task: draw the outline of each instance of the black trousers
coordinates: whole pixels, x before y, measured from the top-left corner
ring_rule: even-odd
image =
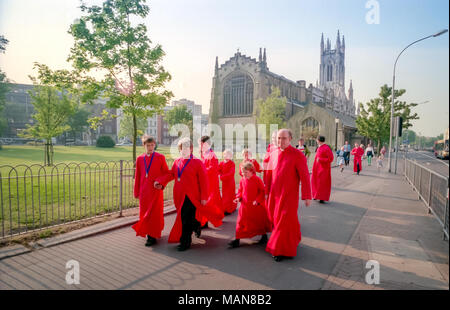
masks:
[[[192,234],[195,230],[199,228],[200,224],[195,218],[196,208],[187,196],[185,196],[184,202],[182,206],[181,212],[182,228],[182,234],[180,239],[180,243],[182,246],[189,247],[192,241]]]
[[[348,165],[349,165],[350,156],[350,152],[344,152],[344,157],[346,167]]]

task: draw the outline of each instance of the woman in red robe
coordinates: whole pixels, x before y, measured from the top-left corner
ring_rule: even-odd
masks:
[[[162,188],[166,186],[168,182],[175,179],[173,190],[173,198],[175,206],[177,210],[177,216],[169,237],[168,243],[174,243],[181,242],[177,250],[182,251],[186,250],[190,247],[192,239],[192,232],[199,229],[201,220],[205,219],[217,227],[222,224],[223,214],[221,210],[211,205],[207,205],[208,193],[208,187],[206,170],[201,160],[194,157],[192,153],[193,149],[193,145],[190,139],[187,138],[180,140],[178,146],[182,157],[175,160],[171,169],[164,175],[156,179],[154,186],[158,188]]]
[[[313,200],[320,200],[320,203],[324,203],[325,201],[329,201],[331,190],[331,164],[334,160],[334,156],[332,151],[330,147],[325,143],[325,137],[320,135],[317,139],[318,147],[316,153],[311,176],[312,196]]]
[[[252,157],[251,151],[247,149],[244,149],[242,152],[243,157],[244,157],[243,161],[239,164],[239,173],[241,177],[243,177],[242,170],[243,165],[248,162],[251,162],[253,165],[255,169],[255,172],[259,173],[262,172],[261,168],[259,164],[256,159],[252,159],[251,157]]]
[[[156,144],[156,140],[150,136],[144,135],[142,141],[145,151],[146,152],[136,159],[134,193],[134,197],[139,199],[139,221],[131,227],[136,231],[136,236],[148,237],[145,246],[151,246],[155,244],[157,239],[161,238],[161,233],[164,227],[164,219],[163,210],[164,206],[163,191],[159,189],[154,188],[154,182],[159,176],[167,174],[168,168],[165,157],[161,154],[154,151]]]
[[[277,262],[286,257],[294,257],[297,253],[297,247],[301,240],[301,235],[300,224],[298,218],[299,194],[300,181],[301,185],[302,199],[305,200],[306,207],[310,206],[311,190],[309,172],[304,154],[290,145],[292,138],[292,132],[288,129],[283,129],[278,132],[278,149],[271,153],[269,164],[274,168],[271,170],[267,170],[267,178],[268,182],[266,186],[267,203],[269,218],[273,226],[272,233],[266,247],[266,251],[272,254],[272,255]]]
[[[237,205],[234,201],[236,193],[235,190],[236,186],[235,181],[235,164],[232,160],[232,151],[228,150],[223,151],[224,161],[219,163],[219,171],[220,179],[222,182],[222,202],[224,209],[224,214],[228,215],[232,213],[237,209]]]
[[[352,149],[351,154],[352,155],[354,156],[354,172],[356,172],[358,176],[359,174],[362,169],[362,157],[364,154],[364,149],[360,148],[358,143],[355,143],[355,147]]]
[[[232,248],[239,247],[240,239],[245,238],[251,238],[258,235],[262,235],[258,243],[263,244],[267,243],[267,237],[266,233],[271,231],[271,224],[268,217],[267,210],[265,206],[265,190],[263,182],[255,173],[255,168],[251,162],[246,162],[242,168],[244,176],[240,181],[239,189],[236,198],[235,202],[241,202],[236,227],[236,238],[228,244]]]
[[[263,160],[263,179],[265,186],[267,183],[267,170],[271,170],[273,168],[269,166],[270,156],[270,155],[277,147],[277,131],[272,132],[271,143],[268,145],[265,156]]]

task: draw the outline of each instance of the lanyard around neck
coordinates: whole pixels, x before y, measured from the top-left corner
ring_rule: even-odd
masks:
[[[151,167],[155,152],[153,152],[151,158],[149,166],[147,167],[146,163],[146,159],[147,155],[144,155],[144,164],[146,175],[146,179],[148,176],[148,175],[150,168]]]

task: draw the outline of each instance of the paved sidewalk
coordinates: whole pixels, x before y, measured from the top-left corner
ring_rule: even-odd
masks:
[[[226,245],[234,236],[236,213],[226,217],[221,227],[203,230],[201,238],[195,238],[192,248],[185,252],[176,252],[176,244],[167,244],[167,237],[175,218],[174,214],[166,216],[163,238],[151,249],[144,246],[145,238],[136,237],[130,226],[65,243],[41,248],[22,254],[0,259],[0,289],[221,289],[448,289],[448,242],[442,240],[442,232],[438,223],[401,176],[377,172],[375,167],[365,167],[361,176],[353,175],[351,166],[342,173],[333,168],[333,179],[332,202],[322,205],[315,202],[307,209],[302,202],[299,212],[303,238],[296,258],[278,263],[255,240],[243,240],[241,248],[229,250]],[[380,285],[366,285],[365,276],[368,271],[365,267],[368,260],[377,260],[380,265]],[[78,260],[80,268],[80,285],[66,285],[66,263],[70,260]],[[48,245],[55,244],[48,240]]]

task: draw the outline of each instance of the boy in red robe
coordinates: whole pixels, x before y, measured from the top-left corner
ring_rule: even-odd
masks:
[[[312,198],[315,200],[320,200],[320,203],[324,203],[325,201],[329,201],[331,190],[331,164],[334,160],[334,156],[332,151],[330,147],[325,143],[325,137],[320,135],[317,139],[318,148],[316,152],[313,166],[311,179],[312,193]]]
[[[265,206],[265,190],[263,182],[255,173],[255,168],[251,162],[246,162],[241,169],[244,176],[240,181],[239,189],[234,202],[241,202],[238,215],[236,229],[236,236],[234,240],[229,243],[230,248],[234,248],[239,247],[241,238],[251,238],[258,235],[262,235],[258,243],[263,244],[267,244],[267,237],[266,233],[271,231],[271,224],[268,217],[267,210]]]
[[[163,210],[164,206],[163,191],[154,187],[154,182],[159,176],[167,174],[168,168],[165,157],[161,154],[154,151],[156,144],[156,140],[152,137],[144,135],[142,141],[145,151],[146,152],[136,159],[134,193],[134,197],[139,199],[139,206],[140,212],[139,217],[139,221],[131,227],[136,231],[136,236],[147,237],[146,247],[156,244],[157,239],[161,238],[161,233],[164,227],[164,219]]]
[[[256,159],[252,159],[252,155],[251,151],[246,148],[242,151],[243,158],[244,157],[242,162],[239,165],[239,173],[241,177],[243,177],[242,170],[243,165],[248,162],[251,162],[253,165],[255,169],[255,172],[259,173],[262,172],[261,168],[257,160]]]
[[[358,143],[355,143],[355,146],[351,152],[351,156],[352,154],[354,157],[354,172],[356,172],[358,176],[359,174],[362,169],[362,157],[364,154],[364,149],[360,148]]]
[[[224,209],[220,193],[219,174],[219,164],[218,159],[211,147],[211,142],[209,136],[203,136],[200,141],[200,148],[202,161],[206,169],[207,174],[208,192],[208,199],[207,204],[214,208],[220,209],[224,214]],[[203,228],[207,228],[207,222],[206,218],[201,219],[201,224]]]
[[[171,169],[166,174],[156,179],[154,186],[157,188],[163,189],[170,181],[175,179],[175,183],[173,189],[173,197],[175,206],[177,210],[177,216],[173,227],[169,235],[168,243],[174,243],[181,242],[177,248],[180,251],[184,251],[190,248],[192,240],[192,233],[200,228],[200,220],[204,218],[212,222],[214,226],[218,227],[222,224],[223,212],[219,209],[207,205],[208,193],[208,188],[206,171],[202,161],[193,156],[193,145],[189,137],[179,140],[178,147],[181,157],[175,160]]]
[[[266,251],[272,254],[277,263],[286,257],[294,257],[297,253],[297,247],[301,240],[301,235],[300,224],[298,218],[299,192],[300,182],[301,184],[302,197],[307,207],[310,205],[311,193],[310,178],[305,155],[300,151],[291,146],[292,134],[289,129],[281,129],[278,133],[278,148],[270,156],[270,160],[273,170],[267,170],[267,176],[268,182],[266,186],[267,203],[269,218],[273,226],[272,233],[266,247]]]
[[[235,190],[236,186],[235,181],[235,164],[232,160],[232,151],[228,150],[223,151],[224,161],[219,163],[219,171],[220,179],[222,182],[222,202],[224,209],[224,214],[229,215],[235,211],[237,207],[237,205],[234,200],[236,194]]]

